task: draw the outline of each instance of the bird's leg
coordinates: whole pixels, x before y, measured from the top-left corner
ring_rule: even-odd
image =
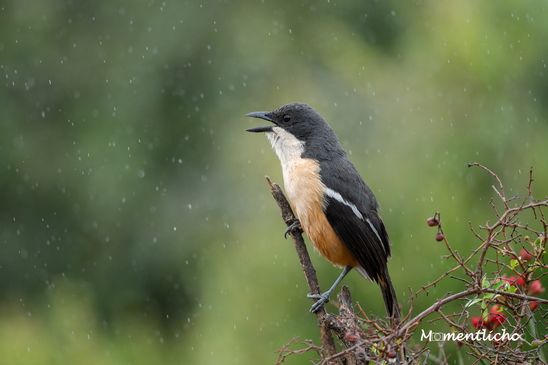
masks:
[[[299,220],[295,218],[296,219],[293,219],[291,223],[287,228],[284,233],[284,238],[287,239],[287,235],[293,231],[296,230],[302,232],[302,228]]]
[[[319,294],[308,294],[307,296],[308,298],[317,299],[310,309],[310,313],[311,312],[315,313],[329,301],[329,297],[346,275],[351,271],[352,267],[346,265],[341,273],[332,285],[326,292]]]

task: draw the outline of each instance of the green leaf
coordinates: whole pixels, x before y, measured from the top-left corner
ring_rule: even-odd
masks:
[[[488,316],[489,310],[490,309],[486,308],[482,311],[482,318],[484,321],[488,319]]]
[[[510,260],[510,266],[512,270],[516,268],[517,267],[519,263],[517,259],[514,259]]]
[[[488,288],[490,287],[490,283],[485,276],[484,276],[482,280],[482,288]]]
[[[508,283],[502,280],[498,282],[493,285],[493,289],[496,290],[500,290]]]

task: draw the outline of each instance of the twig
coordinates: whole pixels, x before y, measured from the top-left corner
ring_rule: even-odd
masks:
[[[460,299],[479,292],[481,289],[471,288],[464,291],[454,294],[448,296],[436,302],[429,307],[424,310],[406,323],[398,329],[399,330],[389,337],[398,337],[402,335],[406,330],[418,324],[421,320],[434,312],[438,311],[444,305],[455,300]]]
[[[311,340],[305,340],[304,343],[308,346],[294,350],[289,349],[294,343],[298,342],[299,338],[298,337],[294,337],[278,351],[279,355],[275,365],[281,365],[286,359],[288,357],[292,355],[298,355],[303,354],[307,352],[314,351],[321,353],[322,349],[318,346],[313,344]]]

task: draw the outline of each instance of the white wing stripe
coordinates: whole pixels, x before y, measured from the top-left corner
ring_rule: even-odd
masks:
[[[360,211],[359,211],[355,205],[345,200],[341,195],[341,194],[331,189],[326,187],[324,193],[328,196],[351,208],[353,212],[358,218],[363,220],[363,216]]]
[[[378,232],[368,217],[366,220],[369,225],[375,234],[378,239],[380,244],[384,251],[384,245],[382,240]]]

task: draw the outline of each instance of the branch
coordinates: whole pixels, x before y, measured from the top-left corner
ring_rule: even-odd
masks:
[[[487,288],[483,288],[482,291],[483,292],[491,293],[503,296],[511,297],[519,299],[531,301],[535,301],[541,304],[548,304],[548,300],[542,298],[526,295],[521,294],[502,291]]]
[[[315,270],[313,266],[309,255],[301,232],[292,229],[289,233],[293,239],[299,260],[311,293],[316,294],[320,294],[320,289]],[[320,331],[320,339],[322,350],[322,357],[327,358],[336,353],[335,343],[328,327],[326,320],[326,313],[323,307],[315,313]],[[281,211],[282,218],[288,227],[297,220],[286,197],[278,184],[272,182],[269,177],[265,177],[271,190],[272,195],[279,207]]]
[[[417,324],[425,317],[435,312],[440,310],[444,305],[455,300],[460,299],[479,292],[480,290],[475,288],[471,288],[464,291],[454,294],[448,296],[444,298],[437,301],[429,307],[424,310],[406,323],[398,329],[398,331],[388,337],[394,337],[400,336]]]

